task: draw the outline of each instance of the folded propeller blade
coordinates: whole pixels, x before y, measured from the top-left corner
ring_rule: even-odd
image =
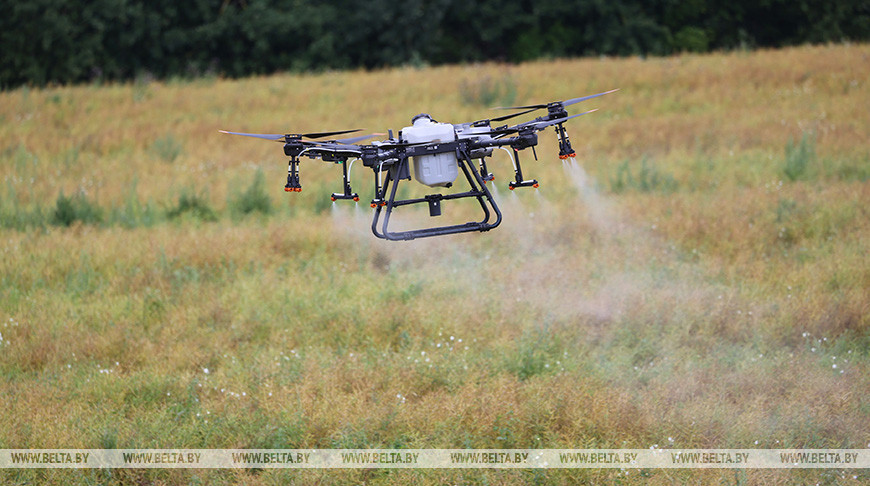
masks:
[[[615,89],[600,93],[577,98],[567,100],[558,102],[553,102],[566,106],[590,99],[612,93],[619,90]],[[537,104],[533,105],[520,106],[506,107],[497,107],[492,109],[528,110],[530,111],[538,109],[546,108],[549,104]]]
[[[361,149],[356,143],[371,138],[384,135],[383,133],[376,133],[349,138],[326,141],[322,141],[306,142],[314,145],[309,150],[316,152],[321,151],[336,153],[340,152],[345,153],[360,153]]]
[[[278,141],[282,141],[285,139],[285,135],[281,134],[262,134],[250,133],[234,132],[222,130],[218,130],[222,133],[236,135],[258,138],[262,139]]]
[[[281,134],[261,134],[253,133],[233,132],[222,130],[219,131],[222,133],[251,137],[275,141],[284,142],[289,135]],[[317,132],[302,134],[300,135],[303,137],[312,139],[361,131],[363,129],[355,129],[350,130],[327,132]]]
[[[566,106],[590,99],[596,98],[601,96],[615,92],[619,90],[619,88],[592,95],[590,95],[561,102],[562,106]]]
[[[361,129],[353,129],[351,130],[338,131],[328,132],[317,132],[302,134],[303,137],[314,139],[317,138],[321,138],[330,136],[356,132],[363,130]]]

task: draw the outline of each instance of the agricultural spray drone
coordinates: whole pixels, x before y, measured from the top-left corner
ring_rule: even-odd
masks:
[[[495,178],[486,165],[496,147],[507,151],[512,159],[515,179],[508,184],[509,189],[540,186],[536,179],[525,179],[518,152],[531,147],[536,160],[537,132],[554,125],[558,139],[560,159],[576,157],[563,123],[573,118],[590,113],[596,110],[570,115],[566,110],[567,106],[617,91],[612,90],[588,96],[544,104],[498,108],[521,111],[497,117],[459,124],[439,123],[426,113],[413,117],[411,126],[403,128],[395,139],[390,129],[387,140],[357,144],[375,135],[336,139],[330,137],[361,131],[355,130],[297,134],[260,134],[220,131],[225,133],[283,142],[285,154],[290,157],[285,192],[300,192],[299,162],[302,156],[342,165],[343,191],[331,195],[332,201],[343,200],[359,201],[359,195],[352,190],[349,177],[354,161],[358,159],[374,172],[375,190],[371,206],[374,210],[372,230],[377,237],[392,240],[403,240],[475,231],[487,231],[498,226],[503,217],[486,184]],[[483,209],[483,220],[468,223],[392,232],[388,228],[391,214],[396,207],[427,203],[430,216],[440,216],[442,201],[475,198]],[[408,199],[396,198],[399,181],[411,180],[411,164],[414,177],[419,183],[432,188],[451,188],[461,171],[468,183],[468,189],[461,192],[439,193]],[[492,127],[492,122],[499,122],[530,113],[540,109],[547,109],[546,115],[516,125]]]

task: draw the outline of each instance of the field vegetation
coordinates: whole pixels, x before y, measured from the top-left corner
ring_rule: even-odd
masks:
[[[20,89],[0,93],[0,416],[1,448],[870,448],[870,116],[870,45],[837,45],[661,58],[605,58],[258,77]],[[538,158],[523,168],[542,183],[539,191],[507,191],[511,165],[502,152],[490,162],[506,221],[492,232],[397,243],[377,241],[370,232],[371,173],[354,168],[352,183],[363,198],[359,206],[330,203],[328,193],[340,190],[340,167],[318,161],[302,162],[302,194],[282,192],[287,166],[279,144],[223,135],[218,129],[271,133],[355,128],[399,130],[419,111],[456,123],[487,117],[489,105],[565,99],[619,87],[621,91],[583,104],[601,110],[568,123],[577,164],[560,163],[552,130],[541,134]],[[0,475],[6,484],[143,484],[282,483],[408,484],[610,483],[861,484],[868,473],[854,470],[601,470],[445,470],[106,470],[5,470]],[[407,224],[426,224],[427,214],[407,214]],[[445,217],[464,208],[445,204]]]

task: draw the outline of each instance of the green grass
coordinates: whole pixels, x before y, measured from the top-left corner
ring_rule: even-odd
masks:
[[[72,197],[64,196],[62,192],[58,197],[55,207],[50,219],[51,224],[62,226],[70,226],[76,222],[81,222],[87,224],[99,224],[103,219],[102,210],[86,198],[85,194],[78,194]]]
[[[230,203],[230,208],[234,215],[239,216],[246,216],[251,214],[258,213],[265,215],[272,213],[273,209],[271,198],[265,188],[265,179],[263,171],[258,169],[246,190],[233,197]]]
[[[600,110],[568,124],[579,164],[561,167],[552,131],[541,132],[537,158],[522,167],[542,184],[537,192],[505,190],[512,166],[501,151],[490,160],[506,220],[492,232],[399,243],[379,242],[370,233],[371,174],[356,164],[350,181],[363,200],[359,206],[329,202],[341,179],[335,165],[303,160],[303,193],[285,195],[286,160],[277,144],[218,134],[217,129],[267,132],[335,128],[399,129],[421,110],[444,122],[480,119],[491,115],[463,99],[462,79],[503,79],[505,66],[448,67],[224,80],[17,90],[0,94],[0,225],[0,419],[0,446],[7,448],[266,448],[391,447],[424,448],[639,448],[868,447],[870,271],[865,261],[870,222],[866,147],[868,90],[846,88],[867,80],[867,46],[855,45],[668,58],[545,61],[510,67],[517,105],[623,88],[584,107]],[[398,471],[111,470],[107,471],[0,471],[0,482],[12,484],[198,484],[619,483],[860,484],[868,475],[855,471],[694,470]],[[465,211],[452,203],[443,217]]]
[[[617,166],[615,174],[610,180],[610,190],[614,193],[618,193],[630,190],[634,190],[642,192],[652,192],[654,191],[668,193],[673,192],[677,189],[679,184],[672,175],[660,172],[654,163],[650,163],[646,158],[642,158],[638,168],[634,170],[633,165],[628,159]]]
[[[808,170],[815,161],[816,157],[815,150],[815,136],[811,133],[806,133],[802,135],[800,142],[795,143],[790,139],[786,145],[785,152],[785,165],[783,171],[784,174],[789,180],[794,181],[803,178]]]
[[[462,101],[470,105],[488,108],[499,106],[510,106],[514,104],[517,96],[517,87],[515,82],[510,75],[505,74],[497,78],[493,78],[487,75],[461,81],[459,85],[459,93]]]
[[[186,215],[199,220],[209,222],[216,221],[218,216],[207,200],[205,196],[197,194],[192,190],[184,190],[179,196],[174,207],[168,208],[166,214],[169,219],[178,219]]]
[[[175,161],[183,152],[183,144],[172,134],[166,134],[168,135],[155,139],[151,147],[151,152],[164,162],[171,163]]]

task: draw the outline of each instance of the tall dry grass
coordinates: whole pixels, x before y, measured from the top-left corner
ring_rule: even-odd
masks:
[[[220,80],[22,90],[0,93],[0,215],[13,223],[0,225],[0,367],[1,447],[189,447],[636,448],[867,447],[868,435],[868,192],[867,45],[851,45],[652,59],[557,60],[512,66],[486,65]],[[558,163],[553,133],[542,133],[539,159],[523,167],[543,183],[538,192],[507,192],[510,164],[500,152],[491,163],[506,219],[494,232],[396,244],[373,239],[368,209],[331,205],[325,198],[339,187],[339,168],[311,160],[303,162],[303,193],[287,197],[281,190],[286,168],[278,144],[219,135],[217,129],[271,132],[353,128],[400,129],[419,111],[443,121],[479,120],[490,112],[463,102],[459,87],[482,77],[512,80],[518,105],[622,88],[587,105],[601,110],[571,122],[569,129],[581,165]],[[799,482],[861,482],[867,475],[850,471],[237,471],[48,471],[2,473],[6,482],[240,483],[320,482],[405,484],[410,481],[488,484],[606,482],[669,484],[673,482],[776,484]],[[102,211],[98,222],[76,220],[68,227],[50,222],[60,195],[81,197]],[[262,172],[272,211],[238,214],[238,200]],[[797,179],[786,176],[787,147],[807,136],[814,144]],[[214,218],[187,211],[168,216],[194,195]],[[365,197],[371,192],[371,175],[354,171],[354,189]],[[409,214],[408,224],[428,223],[426,215]]]

